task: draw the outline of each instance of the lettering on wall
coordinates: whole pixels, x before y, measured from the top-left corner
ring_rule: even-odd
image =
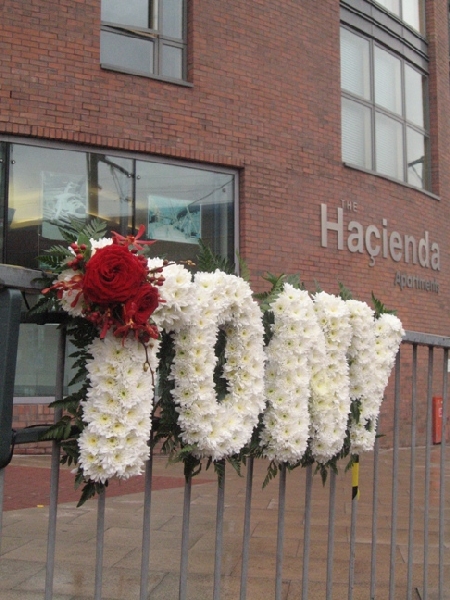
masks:
[[[388,219],[382,218],[380,222],[366,225],[353,218],[344,220],[344,207],[348,212],[357,213],[357,202],[343,202],[343,206],[329,211],[326,204],[321,203],[321,246],[325,248],[333,247],[340,251],[346,250],[352,253],[368,254],[369,260],[369,266],[374,267],[379,259],[391,260],[395,262],[418,266],[433,271],[440,271],[440,253],[438,243],[432,240],[428,231],[425,229],[421,238],[409,234],[390,229]],[[402,289],[415,289],[439,293],[439,285],[436,279],[424,278],[399,271],[395,275],[394,285]]]

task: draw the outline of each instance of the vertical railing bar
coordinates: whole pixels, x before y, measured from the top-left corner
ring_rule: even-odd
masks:
[[[181,553],[179,590],[179,600],[186,600],[187,594],[188,564],[189,538],[190,509],[191,503],[192,477],[188,476],[185,482],[184,491],[183,517],[182,528]]]
[[[415,474],[416,452],[416,435],[417,379],[417,344],[413,344],[412,379],[412,394],[411,417],[411,424],[410,479],[409,517],[408,542],[407,577],[407,598],[412,598],[413,565],[414,543],[414,518],[415,496]]]
[[[251,456],[247,461],[246,495],[245,503],[244,518],[243,547],[242,548],[241,574],[240,595],[240,600],[246,600],[247,594],[248,567],[249,561],[250,528],[251,520],[251,510],[254,460]]]
[[[149,459],[146,463],[145,470],[143,517],[142,547],[141,560],[140,594],[139,600],[147,600],[148,596],[147,595],[149,575],[150,545],[150,522],[151,506],[152,484],[153,450],[152,444],[153,438],[153,431],[151,431],[149,443],[150,447],[150,452]]]
[[[428,598],[428,549],[429,527],[429,501],[430,481],[431,469],[430,465],[431,459],[431,445],[432,423],[432,396],[433,382],[434,350],[432,346],[429,346],[428,375],[426,431],[425,462],[425,493],[424,516],[424,545],[423,578],[423,597]]]
[[[445,530],[445,472],[446,450],[447,422],[448,384],[448,349],[444,349],[443,366],[443,398],[442,413],[441,436],[440,471],[439,506],[439,583],[438,587],[439,593],[439,600],[444,599],[444,546],[445,538],[444,534]]]
[[[350,538],[350,550],[349,573],[348,600],[353,600],[353,594],[355,574],[356,537],[357,510],[358,504],[358,495],[357,493],[352,497],[351,508],[351,515]]]
[[[97,517],[96,555],[95,580],[94,600],[101,600],[102,594],[103,564],[104,537],[105,523],[105,514],[106,494],[104,489],[98,494]]]
[[[2,469],[0,469],[0,556],[1,554],[2,530],[3,524],[3,510],[4,490],[5,468]]]
[[[53,586],[55,559],[58,496],[60,463],[60,446],[58,441],[53,440],[52,445],[50,483],[49,522],[48,521],[47,542],[46,573],[45,582],[45,600],[51,600],[53,595]],[[66,329],[63,325],[59,332],[58,341],[56,370],[55,391],[55,400],[59,400],[63,399],[64,383],[65,350],[66,348]],[[54,411],[54,423],[58,422],[62,417],[62,408],[57,407]]]
[[[221,574],[222,557],[223,547],[223,535],[224,517],[225,495],[225,463],[223,460],[223,475],[219,480],[217,502],[216,527],[215,554],[214,579],[213,600],[220,600]]]
[[[308,465],[306,468],[305,489],[305,501],[304,524],[304,543],[303,554],[302,577],[302,600],[307,600],[308,596],[309,567],[310,549],[311,517],[312,495],[312,480],[313,476],[312,465]]]
[[[370,598],[374,600],[376,589],[376,566],[377,544],[377,530],[378,508],[378,492],[379,470],[379,438],[376,436],[374,447],[373,472],[372,510],[372,524],[371,559],[370,593]]]
[[[330,474],[329,508],[328,525],[328,537],[327,560],[326,583],[326,600],[331,600],[332,596],[333,570],[334,555],[335,511],[336,485],[336,473],[331,469]]]
[[[278,511],[277,538],[276,561],[275,588],[275,600],[281,600],[282,596],[282,575],[283,563],[284,541],[285,519],[286,491],[286,466],[284,463],[280,468],[279,490]]]
[[[397,355],[395,365],[395,386],[394,409],[394,432],[392,480],[392,504],[391,527],[390,550],[389,596],[389,600],[395,600],[395,577],[396,555],[397,519],[398,478],[399,464],[399,438],[400,394],[400,351]]]

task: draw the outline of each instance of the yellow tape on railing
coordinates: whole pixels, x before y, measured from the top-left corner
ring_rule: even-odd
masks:
[[[358,456],[352,466],[352,499],[359,499],[359,458]]]

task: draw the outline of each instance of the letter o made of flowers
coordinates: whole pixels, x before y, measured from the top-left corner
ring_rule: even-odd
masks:
[[[215,461],[237,453],[250,439],[259,415],[264,410],[264,362],[262,317],[259,307],[253,299],[250,287],[243,279],[217,270],[213,273],[198,273],[194,281],[193,300],[195,307],[189,323],[174,334],[175,354],[171,374],[175,381],[173,394],[179,416],[178,421],[183,442],[195,447],[194,454],[199,457],[210,457]],[[215,350],[219,329],[223,330],[226,336],[225,355],[222,375],[226,380],[226,395],[219,403],[214,382],[214,372],[217,362]]]

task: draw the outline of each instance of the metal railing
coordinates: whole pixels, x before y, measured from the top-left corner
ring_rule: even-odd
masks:
[[[278,485],[278,499],[273,501],[277,514],[273,561],[273,589],[268,588],[265,597],[295,599],[345,597],[352,600],[356,591],[359,597],[390,599],[446,599],[446,591],[445,568],[450,561],[450,539],[445,529],[450,513],[450,504],[446,495],[446,481],[450,476],[447,455],[447,394],[449,338],[407,331],[397,358],[393,380],[391,449],[382,448],[383,438],[377,439],[374,451],[361,458],[363,465],[360,483],[364,488],[365,498],[363,504],[354,492],[344,499],[339,484],[341,474],[330,473],[326,504],[322,500],[326,492],[311,466],[288,473],[285,467],[280,470],[277,483],[271,481],[270,486]],[[260,492],[255,486],[255,468],[260,474],[265,465],[251,458],[247,463],[245,478],[242,488],[243,504],[238,511],[242,516],[242,537],[236,537],[235,544],[240,546],[240,573],[232,576],[239,579],[239,589],[232,597],[227,587],[228,574],[223,569],[224,545],[224,529],[238,502],[236,494],[227,500],[226,490],[230,480],[228,468],[222,484],[217,486],[213,567],[210,574],[210,593],[204,597],[220,600],[225,586],[228,597],[253,600],[249,584],[254,578],[253,553],[255,511],[254,504]],[[31,272],[21,272],[20,282],[9,267],[0,267],[0,363],[2,370],[0,401],[1,452],[6,465],[10,452],[14,363],[20,317],[20,290],[30,290]],[[150,554],[154,530],[151,519],[153,467],[155,458],[152,454],[146,466],[143,508],[139,600],[153,597],[149,579],[152,573]],[[55,442],[52,449],[50,495],[44,599],[51,600],[54,594],[55,548],[58,520],[59,447]],[[182,516],[177,595],[178,599],[199,598],[198,592],[190,596],[189,562],[190,541],[195,533],[191,524],[192,500],[192,479],[185,482],[181,511]],[[103,599],[106,493],[98,497],[93,597],[97,600]],[[296,526],[300,543],[295,559],[295,574],[290,567],[286,575],[286,546],[287,523],[291,524],[293,492],[296,499]],[[437,388],[442,399],[441,444],[435,447],[432,437],[433,399]],[[65,334],[62,328],[58,352],[56,398],[62,397],[65,354]],[[337,528],[349,529],[346,538],[345,577],[336,571],[337,564],[342,571],[342,534],[337,543]],[[326,546],[319,557],[316,551],[317,531],[326,522]],[[406,449],[401,438],[400,421],[406,417],[410,428],[410,437]],[[432,461],[435,465],[438,454],[438,479],[432,483],[438,490],[431,504]],[[0,516],[2,511],[5,466],[0,471]],[[424,422],[424,442],[418,446],[418,424]],[[16,432],[16,443],[26,443],[28,433]],[[437,527],[430,528],[430,514],[437,511]],[[319,580],[313,573],[318,563],[323,568]],[[402,522],[402,540],[398,539],[400,518]],[[430,570],[430,548],[435,554]],[[304,498],[299,507],[299,488]],[[0,519],[0,551],[2,523]],[[5,268],[9,278],[6,283]]]

